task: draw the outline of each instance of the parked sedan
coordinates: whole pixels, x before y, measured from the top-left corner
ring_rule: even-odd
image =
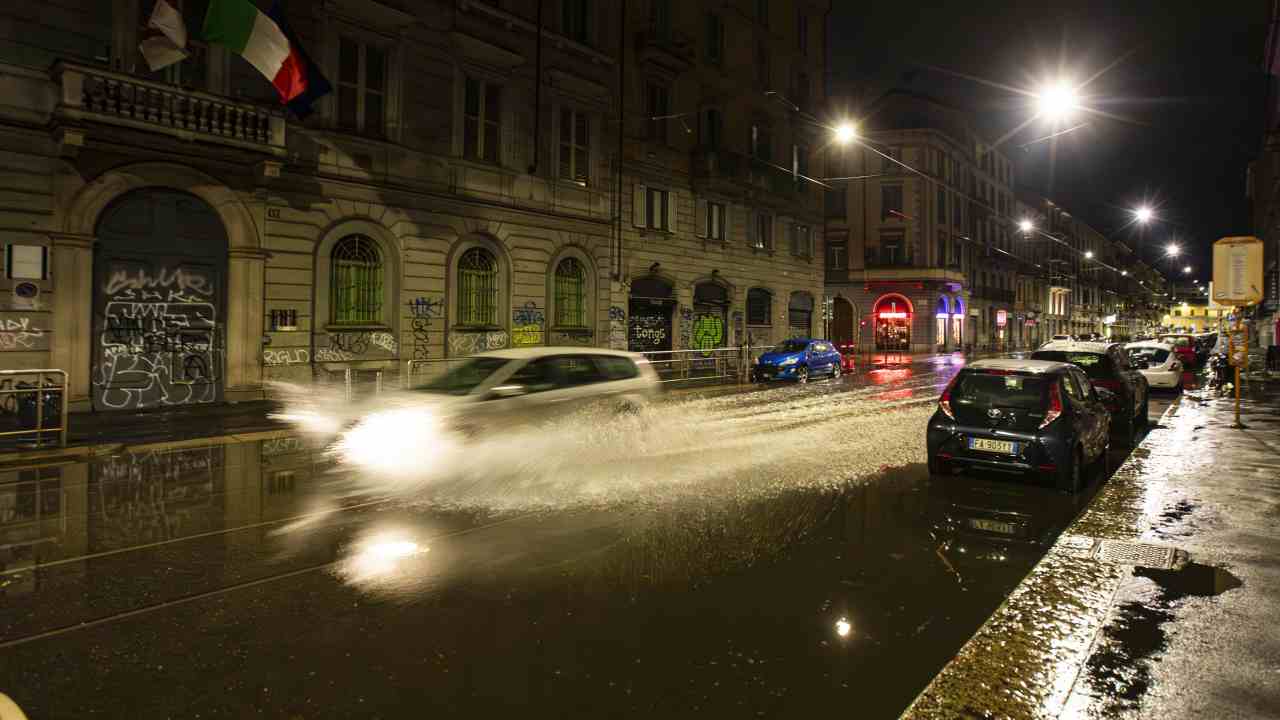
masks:
[[[1113,415],[1111,427],[1124,438],[1131,439],[1137,427],[1145,427],[1148,421],[1149,383],[1133,365],[1119,343],[1053,342],[1030,354],[1032,359],[1071,363],[1084,370],[1093,387],[1108,391],[1107,404]]]
[[[1183,368],[1182,363],[1177,357],[1173,347],[1160,342],[1134,342],[1126,345],[1125,349],[1131,361],[1146,379],[1151,387],[1162,388],[1181,389]]]
[[[1085,466],[1096,465],[1103,471],[1108,447],[1110,415],[1103,402],[1107,392],[1094,390],[1083,370],[1067,363],[1016,359],[997,359],[974,362],[955,376],[940,397],[938,408],[929,423],[927,433],[928,462],[931,473],[943,473],[954,467],[974,467],[1006,472],[1049,474],[1059,488],[1072,492],[1080,490]]]
[[[797,338],[784,341],[773,350],[762,355],[752,370],[752,378],[758,382],[776,379],[787,379],[803,383],[816,376],[838,377],[842,371],[842,359],[840,354],[832,343],[826,340],[804,339]]]

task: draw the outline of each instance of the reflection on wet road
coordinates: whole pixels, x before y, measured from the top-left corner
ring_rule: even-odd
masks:
[[[522,438],[503,454],[499,439],[473,464],[483,470],[397,492],[337,467],[331,457],[294,438],[133,454],[95,462],[0,473],[0,653],[0,687],[35,717],[318,717],[487,716],[506,711],[537,716],[797,716],[805,711],[854,710],[859,717],[895,717],[1020,580],[1093,491],[1072,499],[1037,484],[996,478],[929,478],[923,464],[923,429],[939,389],[959,367],[945,361],[884,368],[830,382],[674,402],[656,410],[647,427],[610,439],[607,427]]]

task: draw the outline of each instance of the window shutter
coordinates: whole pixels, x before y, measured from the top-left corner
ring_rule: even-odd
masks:
[[[647,198],[645,185],[637,183],[633,186],[633,224],[635,227],[642,228],[646,226],[646,202]]]
[[[668,191],[667,214],[667,227],[668,231],[674,233],[678,231],[677,222],[677,206],[680,195],[674,191]]]
[[[707,220],[708,206],[706,199],[697,199],[695,203],[695,235],[698,237],[706,237],[708,234],[708,224]]]

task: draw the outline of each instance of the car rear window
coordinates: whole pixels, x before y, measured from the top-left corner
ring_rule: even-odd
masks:
[[[1032,359],[1062,362],[1076,365],[1085,371],[1091,379],[1107,379],[1115,376],[1114,364],[1105,354],[1086,352],[1047,351],[1038,351],[1032,354]]]
[[[1132,348],[1127,351],[1132,361],[1145,361],[1153,365],[1161,365],[1166,362],[1169,356],[1169,351],[1162,348]]]
[[[998,374],[979,371],[963,371],[951,391],[951,401],[959,405],[980,408],[991,407],[1014,408],[1026,410],[1038,410],[1044,406],[1045,393],[1051,380],[1040,376],[1002,373]]]
[[[1179,347],[1186,347],[1190,345],[1190,341],[1187,337],[1179,336],[1162,336],[1160,339],[1161,342]]]

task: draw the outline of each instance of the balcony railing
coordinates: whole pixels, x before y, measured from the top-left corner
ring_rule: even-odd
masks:
[[[143,130],[156,131],[187,140],[199,140],[264,152],[278,156],[285,156],[285,118],[280,111],[199,91],[189,90],[103,69],[63,62],[59,62],[54,69],[53,79],[60,85],[61,93],[55,115],[64,120],[91,121]]]

